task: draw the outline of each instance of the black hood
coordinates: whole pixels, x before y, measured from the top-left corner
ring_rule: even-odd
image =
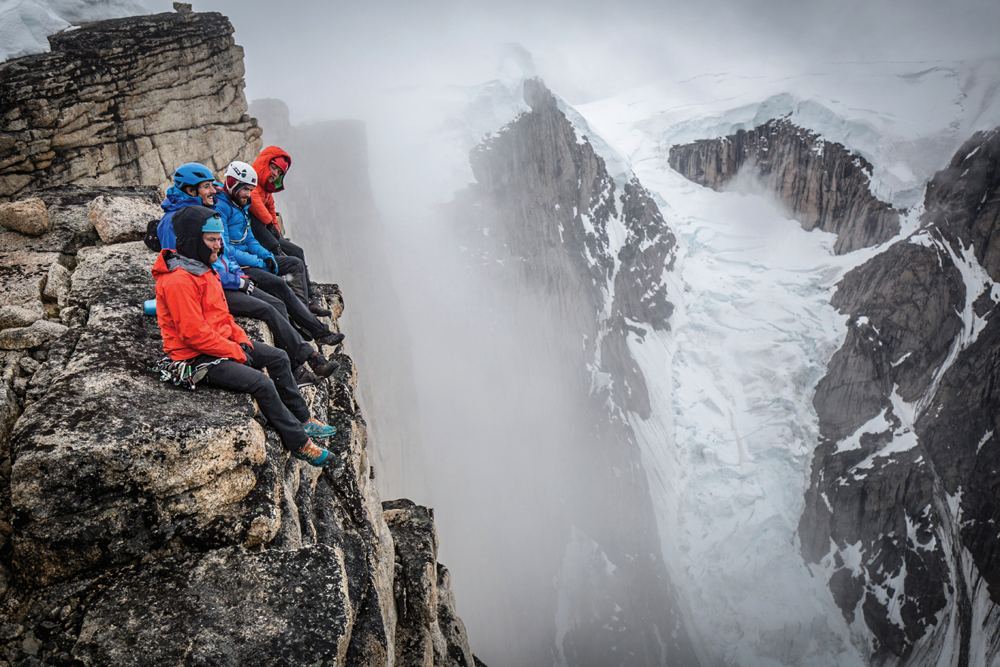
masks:
[[[207,219],[217,215],[216,211],[203,206],[190,206],[182,209],[175,214],[172,220],[176,241],[176,252],[186,257],[200,261],[210,267],[212,250],[206,246],[202,238],[202,227]],[[221,248],[218,256],[222,255]]]

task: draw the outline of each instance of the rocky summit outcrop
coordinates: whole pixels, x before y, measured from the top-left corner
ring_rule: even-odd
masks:
[[[456,614],[448,569],[437,562],[437,537],[433,520],[433,510],[419,506],[408,500],[397,500],[383,503],[384,516],[397,547],[396,552],[394,591],[398,620],[396,636],[396,654],[401,665],[459,665],[463,667],[475,667],[475,657],[469,650],[469,643],[464,624]]]
[[[64,184],[109,185],[127,184],[158,185],[165,184],[178,164],[196,159],[219,170],[235,158],[250,160],[260,148],[260,130],[247,112],[242,48],[234,43],[232,25],[222,14],[188,12],[133,17],[92,23],[50,37],[52,52],[0,62],[0,202],[34,189]]]
[[[847,339],[832,359],[814,397],[821,435],[800,527],[803,557],[829,580],[830,589],[849,622],[870,640],[870,654],[875,664],[995,664],[1000,657],[1000,623],[995,612],[1000,601],[1000,551],[997,547],[1000,409],[1000,270],[997,239],[1000,235],[1000,130],[974,135],[927,187],[920,229],[844,276],[833,302],[849,318]]]
[[[5,307],[21,309],[49,334],[0,352],[0,658],[14,664],[188,664],[471,665],[474,660],[443,569],[436,561],[436,539],[429,509],[398,500],[384,513],[369,461],[365,422],[355,399],[357,373],[350,356],[335,355],[342,368],[329,380],[303,390],[314,416],[337,426],[331,443],[338,465],[321,471],[293,459],[258,419],[250,397],[201,386],[194,392],[163,383],[151,369],[161,352],[157,323],[140,306],[154,293],[150,267],[155,256],[139,240],[147,221],[141,216],[119,243],[102,243],[95,225],[97,210],[121,218],[121,211],[145,211],[156,199],[155,190],[69,187],[39,193],[53,229],[37,237],[4,231],[0,270]],[[425,633],[434,639],[431,652],[415,651],[398,638]],[[344,309],[339,289],[320,286],[336,320]],[[68,272],[54,296],[46,294],[56,265]],[[270,340],[260,322],[241,321],[254,338]],[[12,317],[0,329],[0,338],[25,324]]]
[[[558,100],[539,79],[524,81],[523,98],[530,108],[475,147],[469,156],[476,182],[457,195],[450,212],[479,270],[493,274],[497,283],[524,285],[528,294],[541,294],[552,317],[551,340],[530,341],[551,356],[568,379],[564,390],[583,406],[567,464],[586,488],[552,479],[551,494],[562,499],[563,508],[550,518],[549,530],[563,560],[544,564],[560,583],[546,615],[558,619],[557,650],[568,665],[698,665],[686,628],[676,608],[677,596],[662,559],[660,541],[639,450],[624,412],[648,413],[650,400],[643,376],[628,351],[627,336],[654,329],[667,330],[673,307],[668,299],[663,273],[673,265],[676,241],[649,192],[632,176],[615,181],[602,157],[560,108]],[[517,328],[517,336],[528,336],[527,329]]]
[[[785,117],[771,120],[757,127],[720,138],[699,140],[689,144],[671,146],[669,154],[669,165],[692,181],[718,190],[728,185],[743,170],[747,169],[762,181],[765,188],[776,194],[806,230],[817,228],[837,234],[836,253],[845,253],[884,242],[898,233],[900,212],[875,197],[870,190],[872,165],[862,157],[849,151],[841,144],[824,140],[819,136],[794,124]]]

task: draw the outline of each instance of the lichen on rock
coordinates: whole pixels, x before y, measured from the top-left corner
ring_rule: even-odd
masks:
[[[319,386],[302,390],[314,415],[335,425],[339,433],[329,442],[338,464],[321,472],[289,457],[274,433],[261,426],[251,397],[202,386],[193,392],[160,382],[152,367],[162,353],[156,320],[143,314],[142,302],[155,294],[150,268],[155,257],[140,241],[106,243],[79,227],[102,202],[142,200],[142,190],[95,188],[40,193],[58,203],[60,221],[53,230],[0,257],[0,276],[38,275],[18,296],[22,305],[6,305],[4,324],[29,324],[0,330],[0,343],[20,349],[0,354],[0,443],[0,613],[21,619],[18,628],[0,629],[0,658],[15,662],[30,656],[44,661],[129,664],[178,661],[184,655],[220,665],[246,662],[363,665],[404,664],[396,654],[397,611],[394,594],[395,560],[405,558],[394,544],[370,473],[366,425],[354,395],[358,375],[350,358],[339,354],[340,371]],[[344,299],[336,287],[321,285],[318,292],[339,318]],[[271,340],[261,322],[240,320],[252,338]],[[130,652],[136,635],[148,637],[144,654]],[[60,244],[47,236],[68,231],[75,241]],[[426,616],[437,617],[436,601],[427,600]],[[136,217],[149,211],[145,203],[132,210]],[[53,608],[68,610],[52,621]]]

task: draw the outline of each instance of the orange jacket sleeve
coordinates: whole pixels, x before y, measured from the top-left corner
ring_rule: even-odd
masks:
[[[238,343],[228,339],[216,332],[206,321],[195,285],[189,282],[175,282],[167,289],[162,290],[162,296],[168,311],[176,324],[179,336],[186,345],[202,354],[222,358],[227,358],[242,363],[246,361],[246,356]],[[246,338],[246,334],[233,321],[232,325]]]

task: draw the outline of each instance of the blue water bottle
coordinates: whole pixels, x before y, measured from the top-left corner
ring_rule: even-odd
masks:
[[[156,298],[144,301],[143,306],[143,310],[145,315],[154,316],[156,315]]]

